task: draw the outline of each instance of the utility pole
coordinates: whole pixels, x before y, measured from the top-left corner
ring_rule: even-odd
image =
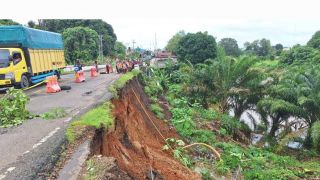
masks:
[[[103,62],[103,42],[102,44],[103,35],[99,35],[99,55],[101,63]]]
[[[134,44],[137,43],[133,40],[132,42],[133,46],[133,53],[135,51]]]

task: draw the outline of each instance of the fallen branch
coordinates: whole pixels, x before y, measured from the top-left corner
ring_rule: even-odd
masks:
[[[210,149],[215,154],[219,161],[221,156],[220,153],[211,146],[207,144],[203,143],[194,143],[183,147],[183,149],[185,149],[189,148],[193,146],[200,145],[204,146]]]

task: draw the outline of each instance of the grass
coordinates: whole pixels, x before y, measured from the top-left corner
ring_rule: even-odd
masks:
[[[125,86],[125,85],[128,81],[132,79],[140,73],[138,70],[134,70],[132,71],[127,73],[123,75],[108,88],[109,92],[111,92],[112,93],[114,98],[118,98],[118,91]]]
[[[100,128],[101,126],[107,127],[111,126],[113,123],[113,117],[111,113],[112,109],[112,104],[109,102],[107,102],[102,105],[89,111],[82,116],[77,120],[72,122],[67,130],[66,135],[67,139],[69,143],[73,143],[77,138],[79,133],[76,132],[77,128],[90,127]]]
[[[56,119],[65,117],[67,115],[66,111],[62,108],[56,108],[52,109],[49,111],[40,115],[40,117],[47,120],[52,119]]]

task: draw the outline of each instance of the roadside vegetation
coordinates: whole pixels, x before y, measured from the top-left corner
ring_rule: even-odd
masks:
[[[77,120],[73,121],[69,126],[67,130],[66,135],[68,142],[72,144],[78,137],[82,135],[82,133],[81,128],[82,130],[88,127],[93,127],[97,129],[101,127],[105,127],[106,128],[110,127],[113,123],[113,119],[111,111],[112,111],[112,104],[109,102],[107,102],[102,105],[91,110],[86,113]]]
[[[0,98],[0,127],[8,127],[21,124],[24,120],[28,119],[30,114],[26,109],[26,104],[29,100],[29,96],[25,95],[23,91],[19,89],[10,88],[4,96]]]
[[[62,118],[67,116],[67,111],[66,113],[65,109],[61,108],[56,108],[49,110],[50,111],[44,113],[40,115],[40,117],[47,120],[54,119]]]
[[[138,75],[141,72],[138,70],[133,70],[130,72],[128,72],[124,74],[111,85],[110,85],[108,89],[111,94],[112,92],[112,94],[114,98],[118,98],[118,91],[124,87],[126,83],[134,77]]]
[[[264,39],[246,43],[243,52],[239,48],[234,39],[226,38],[217,44],[209,42],[212,38],[205,33],[187,34],[179,33],[172,38],[180,38],[177,43],[175,39],[168,42],[175,42],[170,48],[176,50],[178,57],[178,64],[168,63],[164,69],[150,68],[139,76],[144,85],[144,89],[153,103],[150,109],[157,114],[164,112],[157,104],[164,98],[169,102],[172,116],[169,122],[176,128],[186,144],[205,143],[217,149],[221,155],[221,159],[211,157],[209,150],[200,147],[183,150],[177,146],[184,157],[182,163],[191,168],[200,170],[204,177],[212,178],[218,175],[240,177],[247,179],[293,179],[316,178],[320,176],[319,143],[320,131],[319,126],[320,118],[320,82],[319,49],[313,43],[320,43],[314,39],[320,39],[319,32],[314,35],[307,46],[298,45],[284,52],[282,44],[271,46],[271,41]],[[187,54],[193,52],[201,51],[203,44],[202,39],[208,36],[207,47],[217,47],[215,48],[206,48],[213,52]],[[261,137],[254,143],[251,138],[253,134],[257,134]],[[288,145],[292,143],[300,144],[294,147]],[[243,122],[243,116],[247,116],[247,121]],[[198,49],[187,50],[189,47]],[[254,117],[253,112],[259,115]]]

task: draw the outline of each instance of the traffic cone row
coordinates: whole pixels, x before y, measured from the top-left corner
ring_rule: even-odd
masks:
[[[84,72],[82,71],[78,71],[76,74],[76,78],[75,82],[78,83],[84,82],[85,81]]]
[[[47,93],[55,93],[61,91],[61,89],[58,83],[58,81],[57,76],[54,75],[52,76],[47,77],[47,81],[46,90]]]

